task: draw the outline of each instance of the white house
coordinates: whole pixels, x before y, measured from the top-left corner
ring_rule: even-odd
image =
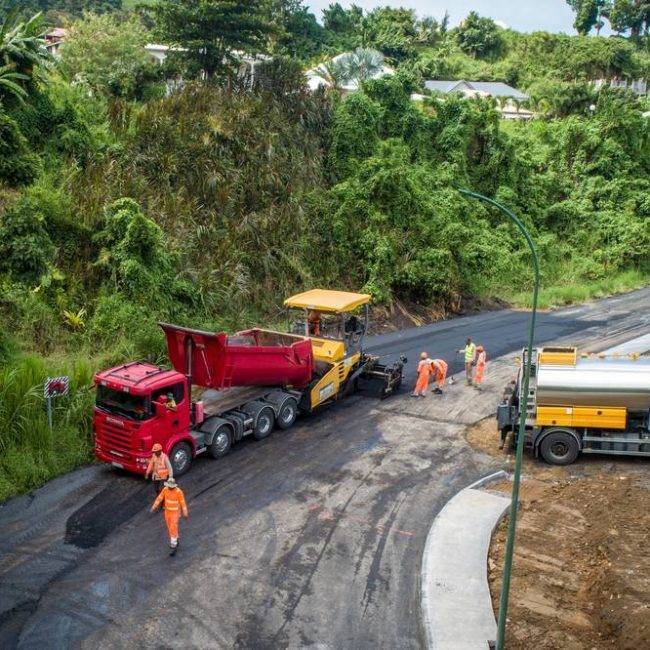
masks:
[[[162,65],[166,59],[170,50],[175,51],[183,51],[183,48],[174,48],[167,45],[161,44],[149,43],[145,45],[145,49],[149,54],[153,61],[154,62],[160,65]]]
[[[499,100],[496,109],[504,119],[519,119],[527,120],[535,117],[533,112],[520,106],[520,102],[526,101],[529,97],[521,91],[502,82],[486,82],[459,80],[429,80],[424,83],[426,89],[432,92],[446,94],[457,93],[467,97],[490,97]]]
[[[642,78],[628,81],[624,79],[615,78],[611,79],[599,79],[592,82],[594,86],[598,90],[608,84],[610,87],[630,90],[635,94],[641,96],[648,95],[649,89],[647,80]]]
[[[239,67],[236,75],[242,78],[248,76],[252,84],[257,73],[257,67],[262,63],[271,59],[271,57],[261,54],[251,55],[234,50],[233,54],[239,62]],[[155,63],[162,66],[170,52],[182,52],[186,50],[180,47],[161,44],[150,43],[145,45],[145,48]],[[175,85],[179,83],[179,80],[174,80]]]
[[[69,30],[62,28],[55,28],[45,34],[45,49],[54,57],[58,57],[60,46],[67,36]]]

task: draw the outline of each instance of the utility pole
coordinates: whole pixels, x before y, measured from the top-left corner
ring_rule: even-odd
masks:
[[[473,198],[497,208],[515,224],[523,235],[531,251],[534,271],[534,283],[532,307],[528,336],[528,345],[525,355],[524,375],[522,389],[522,398],[519,408],[519,425],[516,449],[516,456],[505,554],[502,585],[500,597],[496,650],[504,650],[508,603],[516,530],[518,499],[521,477],[521,470],[523,458],[525,425],[529,391],[529,384],[532,362],[532,356],[540,280],[538,255],[532,237],[519,218],[509,210],[490,198],[463,188],[459,188],[459,192],[464,196]]]

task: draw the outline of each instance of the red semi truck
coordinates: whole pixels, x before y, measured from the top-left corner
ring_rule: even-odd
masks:
[[[186,473],[196,455],[206,452],[215,459],[227,454],[232,444],[249,434],[259,439],[267,437],[275,427],[287,430],[295,421],[300,411],[309,412],[353,392],[363,382],[379,383],[382,397],[391,394],[401,385],[404,358],[390,365],[380,364],[378,358],[364,352],[361,345],[367,328],[369,295],[325,290],[313,290],[288,299],[284,305],[302,312],[301,333],[288,333],[259,329],[246,330],[233,335],[205,332],[161,323],[173,369],[167,369],[145,362],[133,362],[98,372],[94,379],[97,391],[93,417],[95,454],[99,459],[132,472],[144,474],[154,443],[160,443],[169,456],[176,476]],[[317,337],[310,335],[310,318],[316,313],[328,320]],[[362,307],[366,308],[362,320],[355,313]],[[195,395],[194,386],[206,389],[201,395]]]

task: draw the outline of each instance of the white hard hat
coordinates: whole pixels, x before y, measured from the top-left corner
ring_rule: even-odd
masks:
[[[174,478],[170,478],[166,480],[164,484],[166,487],[173,488],[177,487],[177,484]]]

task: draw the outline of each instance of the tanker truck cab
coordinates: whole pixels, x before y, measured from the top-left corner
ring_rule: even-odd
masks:
[[[93,415],[93,428],[95,435],[95,453],[97,457],[117,467],[144,474],[151,455],[151,449],[154,443],[160,443],[169,457],[175,472],[180,475],[187,469],[196,449],[195,441],[190,432],[192,409],[185,376],[177,371],[163,369],[149,363],[133,362],[95,374],[96,398]],[[171,394],[173,403],[167,398]]]
[[[525,445],[549,464],[566,465],[575,461],[581,453],[650,457],[650,358],[598,354],[594,355],[580,354],[576,348],[547,348],[534,351],[526,413],[521,413],[521,391],[523,372],[527,351],[523,350],[518,378],[506,390],[497,410],[497,418],[502,440],[515,443],[521,416],[525,418]]]

